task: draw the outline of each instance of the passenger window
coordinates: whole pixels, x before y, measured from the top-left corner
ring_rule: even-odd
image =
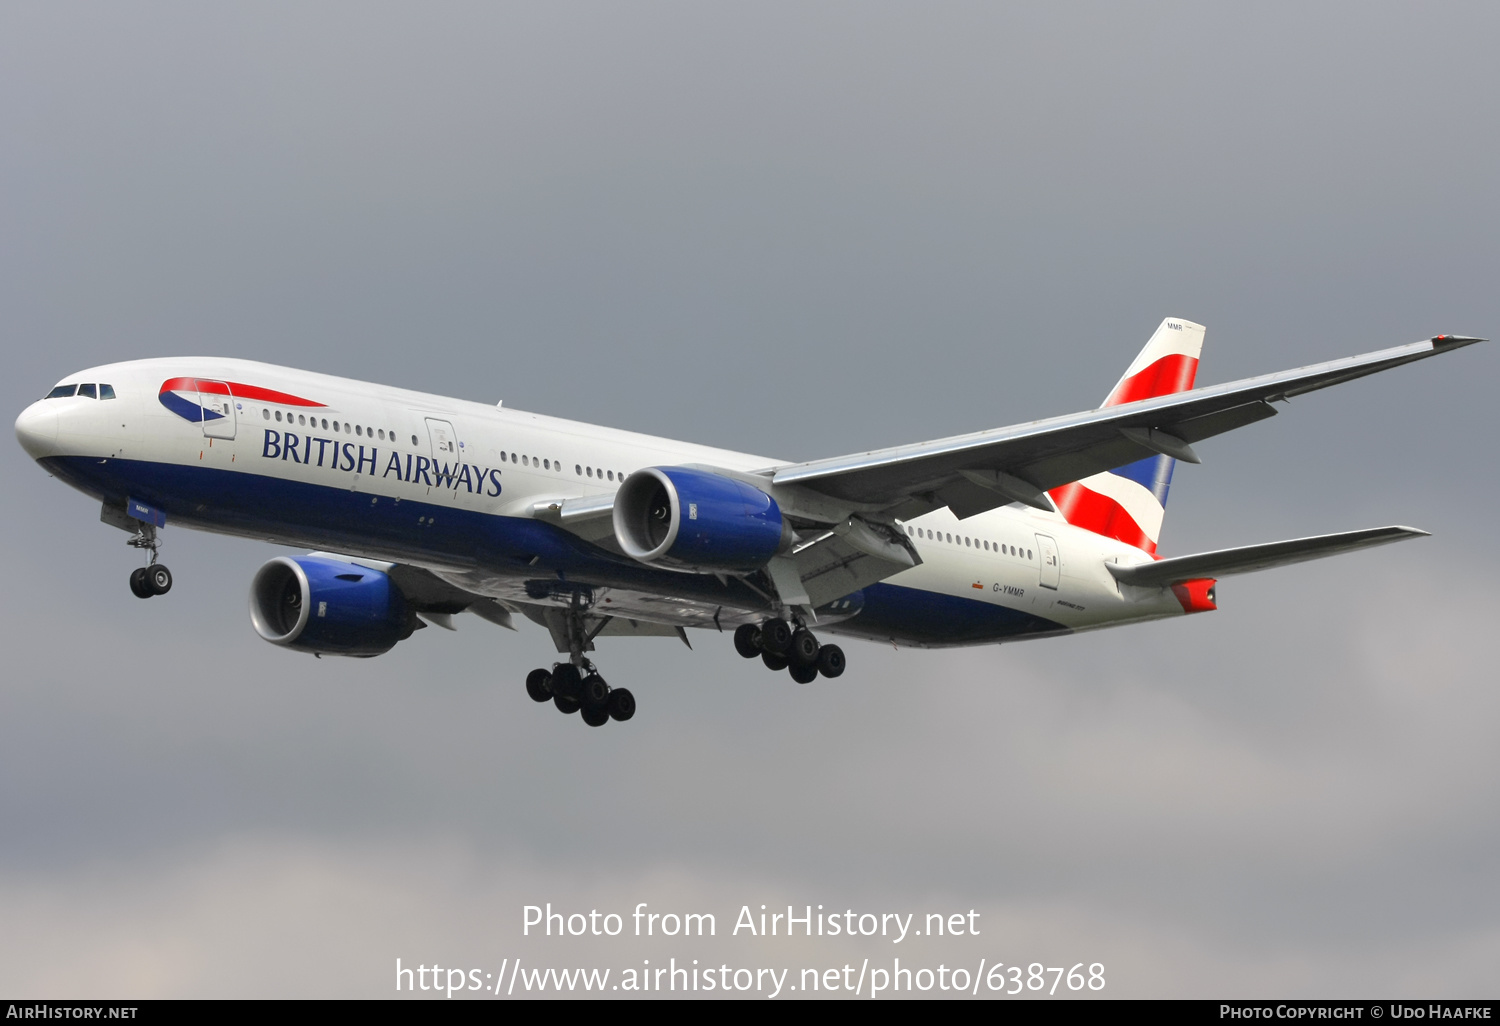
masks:
[[[298,419],[299,425],[305,426],[306,422],[305,416],[299,414]]]
[[[1027,549],[1026,552],[1026,558],[1029,560],[1033,558],[1032,554],[1032,550]]]
[[[607,472],[608,474],[608,479],[612,482],[615,478],[615,473],[611,470]]]
[[[271,411],[267,408],[263,408],[263,419],[268,420],[271,418]]]
[[[79,386],[77,394],[81,397],[87,397],[93,399],[97,398],[96,387],[94,383],[87,383]]]
[[[116,399],[116,394],[111,384],[99,384],[99,398],[103,400]]]
[[[277,422],[281,422],[283,418],[282,411],[278,410],[275,413],[275,419]]]
[[[411,436],[411,443],[414,447],[418,445],[418,438],[415,434]]]
[[[75,395],[78,386],[75,382],[74,384],[58,385],[45,397],[49,399],[52,398],[69,397]]]

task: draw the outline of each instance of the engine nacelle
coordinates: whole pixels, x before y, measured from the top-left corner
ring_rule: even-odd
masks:
[[[280,557],[271,560],[258,570],[251,585],[251,619],[256,632],[265,640],[303,652],[364,657],[382,654],[411,635],[416,625],[415,616],[398,588],[385,573],[344,561],[314,556]]]
[[[681,467],[658,467],[639,470],[629,476],[617,493],[613,510],[614,537],[627,555],[646,563],[658,563],[681,568],[717,571],[757,569],[791,544],[792,532],[773,497],[746,482],[710,471]]]

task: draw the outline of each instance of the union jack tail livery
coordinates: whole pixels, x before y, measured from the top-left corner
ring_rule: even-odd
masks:
[[[1136,547],[1153,556],[1156,551],[1175,460],[1168,455],[1158,455],[1051,490],[1050,497],[1068,523]],[[1101,409],[1193,389],[1205,330],[1203,326],[1179,318],[1165,319],[1101,405]]]

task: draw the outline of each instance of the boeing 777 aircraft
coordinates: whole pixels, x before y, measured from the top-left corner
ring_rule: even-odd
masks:
[[[160,532],[168,523],[320,550],[270,559],[250,581],[251,624],[267,642],[318,655],[375,656],[431,623],[448,629],[461,610],[509,628],[517,612],[546,627],[562,660],[527,676],[527,694],[597,726],[634,715],[632,692],[607,685],[589,656],[601,636],[687,636],[686,627],[732,631],[735,650],[804,684],[845,671],[844,652],[817,632],[912,646],[979,645],[1050,636],[1215,609],[1215,579],[1423,535],[1411,527],[1392,526],[1165,558],[1155,552],[1175,460],[1198,462],[1196,443],[1277,414],[1275,402],[1482,341],[1450,334],[1370,354],[1195,390],[1204,327],[1168,317],[1098,409],[1037,422],[798,464],[244,360],[187,357],[115,363],[70,374],[15,422],[19,442],[43,468],[102,503],[101,521],[126,531],[147,562],[130,574],[130,590],[143,599],[170,591],[173,575],[157,559]]]

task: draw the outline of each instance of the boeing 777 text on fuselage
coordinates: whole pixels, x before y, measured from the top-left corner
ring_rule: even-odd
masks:
[[[1156,549],[1175,460],[1198,462],[1195,443],[1275,415],[1278,401],[1482,341],[1449,334],[1387,350],[1211,387],[1193,388],[1204,332],[1200,325],[1172,317],[1162,323],[1099,409],[1022,425],[810,462],[792,463],[256,362],[191,357],[117,363],[71,374],[18,417],[21,446],[46,470],[102,502],[101,520],[127,531],[148,562],[130,575],[131,590],[142,599],[169,591],[173,576],[157,559],[159,531],[169,523],[320,551],[271,559],[251,579],[251,624],[265,640],[303,653],[378,656],[429,623],[448,628],[461,610],[510,628],[517,612],[546,627],[562,660],[528,675],[527,694],[597,726],[634,715],[634,695],[606,684],[590,657],[602,636],[687,636],[687,627],[732,631],[736,650],[804,683],[844,673],[844,653],[816,632],[914,646],[980,645],[1064,634],[1215,609],[1215,579],[1423,535],[1414,528],[1391,526],[1159,559]]]

